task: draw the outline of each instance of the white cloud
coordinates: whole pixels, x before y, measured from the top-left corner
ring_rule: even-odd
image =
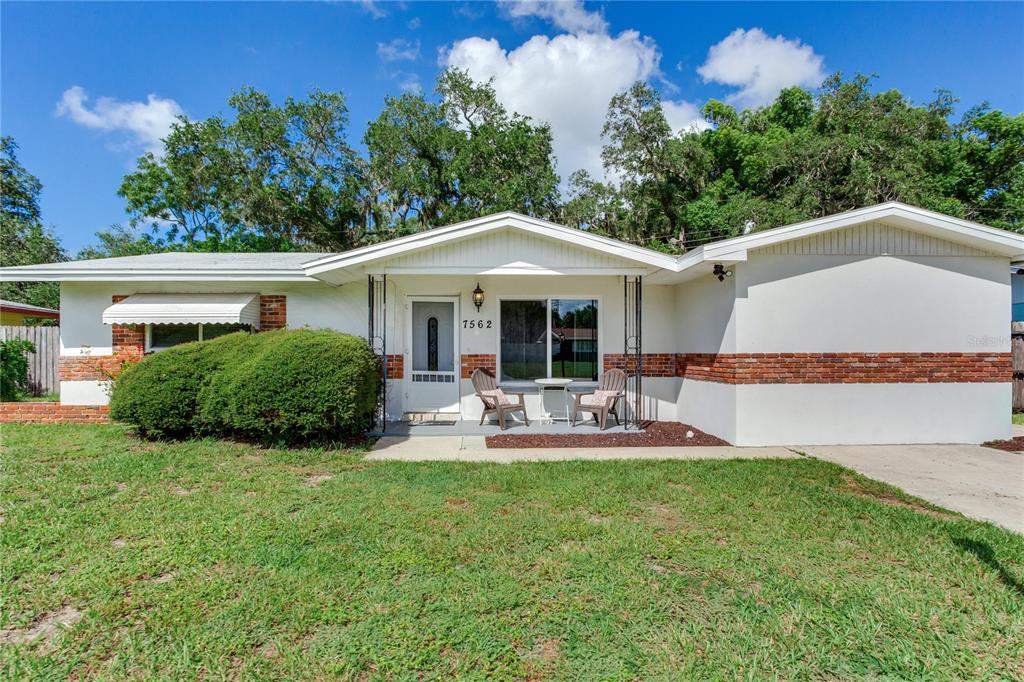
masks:
[[[87,104],[88,96],[82,87],[77,85],[65,90],[56,109],[57,116],[66,116],[79,125],[108,132],[124,132],[147,150],[159,155],[163,150],[162,139],[166,137],[179,116],[185,115],[183,110],[173,99],[164,99],[150,93],[145,102],[135,101],[124,102],[108,97],[97,98],[91,110]]]
[[[610,99],[637,80],[646,80],[657,74],[660,55],[654,42],[634,31],[626,31],[615,37],[600,34],[562,35],[551,38],[539,34],[512,51],[505,51],[496,40],[474,37],[456,42],[442,57],[442,63],[466,70],[477,81],[493,80],[493,86],[499,99],[508,109],[551,124],[554,150],[560,175],[565,179],[575,170],[583,168],[596,177],[603,177],[600,155],[602,144],[600,135]]]
[[[402,91],[417,94],[422,93],[423,89],[418,75],[414,73],[402,72],[398,72],[391,77],[398,79],[398,86]]]
[[[414,30],[418,29],[421,25],[421,20],[419,17],[415,17],[408,21],[407,26],[410,30]]]
[[[382,59],[389,62],[398,61],[413,61],[419,58],[421,46],[419,39],[414,42],[401,38],[396,38],[387,43],[377,43],[377,55]]]
[[[588,11],[584,8],[582,0],[501,0],[500,7],[504,13],[513,18],[536,17],[550,21],[555,27],[573,33],[606,33],[608,26],[601,13]]]
[[[356,0],[356,2],[365,13],[370,15],[374,20],[382,18],[388,15],[388,13],[379,3],[374,0]]]
[[[663,101],[663,111],[666,119],[674,134],[682,132],[699,132],[710,128],[710,124],[704,119],[700,112],[700,108],[696,104],[686,101]]]
[[[697,70],[706,82],[715,82],[740,88],[726,99],[730,102],[745,107],[763,106],[771,102],[783,88],[794,86],[818,86],[824,80],[825,74],[822,57],[816,54],[811,46],[804,44],[798,39],[789,40],[782,36],[770,37],[760,27],[748,30],[737,29],[720,42],[710,48],[705,63]]]

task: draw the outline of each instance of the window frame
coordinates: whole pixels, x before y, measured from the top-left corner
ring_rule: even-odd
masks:
[[[162,324],[160,323],[145,323],[144,353],[148,353],[157,352],[175,347],[176,346],[152,346],[152,328],[153,324]],[[206,323],[187,323],[190,325],[196,325],[198,328],[198,335],[197,342],[201,342],[205,340],[203,336],[203,329]],[[248,324],[248,333],[253,333],[254,325]]]
[[[551,378],[552,362],[552,300],[596,301],[598,307],[597,342],[597,374],[599,378],[603,372],[603,350],[604,346],[603,333],[603,299],[601,295],[571,294],[562,295],[556,294],[548,295],[499,295],[497,309],[496,368],[498,384],[534,383],[532,379],[513,379],[505,380],[501,378],[502,373],[501,342],[502,335],[501,316],[501,302],[506,300],[513,301],[546,301],[546,376],[541,378]],[[593,384],[597,382],[587,379],[573,379],[573,383],[586,384]]]

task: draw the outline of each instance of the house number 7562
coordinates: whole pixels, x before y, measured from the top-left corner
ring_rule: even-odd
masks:
[[[464,319],[462,321],[464,329],[488,329],[492,328],[492,320],[470,320]]]

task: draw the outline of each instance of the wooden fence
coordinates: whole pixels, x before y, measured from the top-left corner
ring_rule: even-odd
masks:
[[[37,395],[59,390],[58,366],[59,354],[59,327],[53,326],[0,326],[0,342],[15,338],[26,339],[34,344],[36,351],[28,354],[28,376],[32,392]]]

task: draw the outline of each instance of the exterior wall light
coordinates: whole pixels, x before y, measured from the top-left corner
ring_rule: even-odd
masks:
[[[476,308],[479,314],[479,312],[485,300],[484,292],[480,286],[478,282],[476,287],[472,293],[472,301]]]
[[[713,275],[717,277],[719,281],[724,281],[724,279],[733,275],[732,270],[726,270],[723,265],[719,263],[714,265],[713,270]]]

